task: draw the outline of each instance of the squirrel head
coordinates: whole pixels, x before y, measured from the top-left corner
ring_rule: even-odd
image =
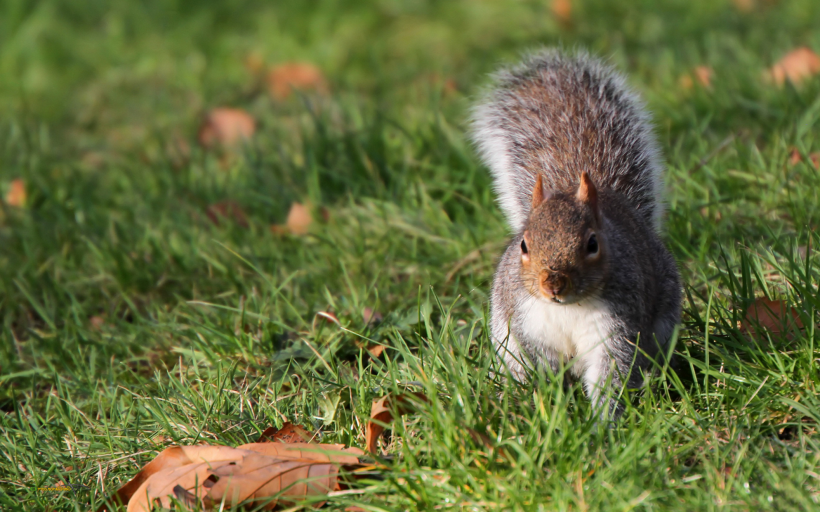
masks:
[[[520,247],[522,268],[522,279],[532,293],[558,303],[575,303],[599,292],[605,280],[607,269],[607,251],[597,191],[588,174],[583,172],[577,189],[565,192],[548,192],[544,190],[541,175],[537,176],[533,194],[531,211],[525,227]]]

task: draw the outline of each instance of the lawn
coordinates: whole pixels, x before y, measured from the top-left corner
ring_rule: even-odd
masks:
[[[570,12],[547,0],[205,1],[1,0],[0,5],[0,193],[0,393],[0,510],[92,510],[168,445],[206,443],[233,445],[254,441],[265,428],[289,421],[319,432],[317,440],[361,447],[373,399],[408,388],[428,397],[382,439],[383,467],[325,506],[333,511],[356,505],[366,510],[820,510],[820,416],[817,325],[820,205],[820,76],[777,86],[766,71],[796,47],[820,52],[820,3],[815,0],[569,0]],[[488,82],[488,73],[534,47],[559,44],[584,47],[610,59],[648,100],[667,163],[668,210],[664,237],[680,265],[685,285],[678,372],[663,372],[613,429],[597,428],[583,392],[537,375],[527,384],[500,380],[487,330],[487,300],[494,264],[510,235],[492,194],[488,172],[479,162],[466,134],[470,104]],[[257,129],[248,143],[232,150],[202,147],[197,132],[207,112],[216,107],[241,108],[255,119]],[[274,97],[268,92],[265,71],[287,62],[310,63],[323,72],[327,90]],[[750,332],[739,324],[759,297],[786,302],[805,327],[796,333]],[[282,233],[292,203],[308,204],[314,219],[306,234]],[[84,485],[69,493],[38,490],[61,482]],[[388,347],[376,358],[364,349],[369,343]]]

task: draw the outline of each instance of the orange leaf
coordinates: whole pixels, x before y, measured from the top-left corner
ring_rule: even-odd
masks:
[[[25,206],[26,198],[27,197],[25,183],[23,180],[18,178],[11,181],[8,192],[5,197],[6,204],[12,207],[21,208]]]
[[[710,88],[711,86],[711,80],[713,73],[711,68],[707,66],[699,66],[694,69],[694,73],[697,80],[703,87]]]
[[[382,353],[386,347],[383,345],[373,344],[375,345],[369,345],[366,349],[370,355],[374,358],[378,358]]]
[[[250,139],[255,132],[256,126],[255,120],[246,112],[240,109],[224,108],[216,108],[209,112],[199,130],[198,138],[201,145],[207,148],[219,147],[228,148],[233,148]]]
[[[312,217],[307,206],[294,202],[291,206],[286,222],[286,224],[291,233],[298,235],[303,235],[307,233],[309,227],[312,222]]]
[[[270,71],[267,78],[268,86],[270,94],[277,100],[283,100],[289,97],[293,90],[313,90],[323,94],[327,92],[327,83],[321,71],[314,64],[299,62],[292,62],[279,65]]]
[[[310,433],[301,426],[286,422],[280,430],[274,427],[270,427],[263,432],[259,438],[258,443],[269,442],[294,443],[301,442],[308,442],[312,437]]]
[[[379,323],[383,320],[383,316],[380,312],[376,311],[369,307],[365,307],[363,311],[363,319],[366,325],[371,323],[371,322],[375,323]]]
[[[103,317],[95,315],[89,318],[89,322],[90,326],[93,330],[99,330],[105,325],[105,321]]]
[[[770,69],[771,76],[777,85],[783,85],[787,79],[796,85],[804,80],[820,72],[820,57],[807,47],[800,47],[788,53]]]
[[[738,10],[742,12],[748,12],[752,11],[755,6],[755,0],[732,0],[733,3]]]
[[[279,235],[290,233],[296,235],[303,235],[307,233],[313,220],[310,210],[310,206],[295,202],[291,204],[285,225],[271,225],[270,229],[272,233]],[[321,212],[326,221],[329,215],[323,207]]]
[[[572,5],[571,0],[552,0],[551,10],[554,14],[560,21],[565,23],[570,21],[572,12]]]
[[[774,335],[782,334],[795,329],[802,329],[803,325],[795,308],[791,307],[787,307],[785,301],[779,300],[775,301],[762,297],[755,300],[748,310],[741,324],[740,328],[742,332],[746,332],[755,338],[758,334],[758,328],[762,331],[768,331]]]
[[[384,425],[390,424],[394,419],[394,412],[399,416],[406,414],[410,411],[413,404],[412,400],[425,403],[429,400],[421,393],[417,392],[397,395],[386,395],[377,400],[373,401],[371,409],[370,418],[366,426],[366,443],[367,451],[371,453],[376,454],[378,450],[377,443],[378,439],[386,427]]]
[[[345,448],[339,444],[287,443],[251,443],[236,448],[204,445],[167,448],[118,491],[112,500],[127,503],[129,512],[148,511],[157,503],[165,507],[170,507],[172,496],[189,504],[198,504],[207,509],[223,501],[233,506],[247,499],[266,502],[275,495],[278,499],[265,504],[265,508],[272,508],[279,503],[291,503],[316,495],[322,496],[338,488],[337,474],[340,466],[351,467],[361,466],[359,458],[364,452],[356,448]],[[109,509],[104,504],[97,512]]]

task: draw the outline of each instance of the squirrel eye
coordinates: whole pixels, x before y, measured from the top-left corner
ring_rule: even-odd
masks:
[[[521,245],[521,249],[523,254],[528,254],[528,249],[525,241],[523,240],[522,239]]]
[[[592,234],[589,238],[587,244],[587,250],[588,254],[593,255],[597,253],[599,249],[599,245],[598,244],[596,235]]]

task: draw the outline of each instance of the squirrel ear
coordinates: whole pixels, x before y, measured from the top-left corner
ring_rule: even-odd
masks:
[[[543,202],[550,199],[554,195],[550,192],[545,192],[543,184],[542,176],[541,174],[537,174],[532,196],[532,208],[533,210]]]
[[[580,201],[589,205],[597,212],[597,190],[587,172],[582,172],[580,180],[580,184],[577,193],[577,197]]]

